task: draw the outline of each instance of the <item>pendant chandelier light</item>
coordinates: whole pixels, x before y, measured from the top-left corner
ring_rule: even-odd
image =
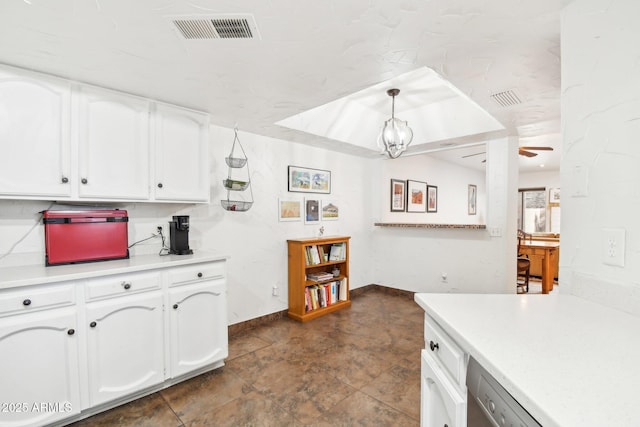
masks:
[[[378,138],[378,144],[381,149],[381,154],[386,153],[392,159],[398,158],[408,147],[412,140],[413,132],[406,122],[395,117],[395,98],[399,93],[400,89],[388,89],[387,94],[392,97],[392,114],[391,118],[385,121],[383,128]]]

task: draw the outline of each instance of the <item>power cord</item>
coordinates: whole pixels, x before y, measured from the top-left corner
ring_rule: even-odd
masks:
[[[164,233],[163,235],[162,227],[158,227],[158,233],[160,236],[162,240],[162,245],[160,250],[158,254],[160,256],[165,256],[170,255],[168,246],[167,248],[166,246],[165,239]]]
[[[138,244],[139,243],[146,241],[159,236],[159,234],[152,234],[150,237],[143,239],[140,240],[135,242],[128,246],[128,248],[130,248]]]
[[[51,202],[44,210],[39,212],[40,216],[28,231],[18,240],[12,245],[6,253],[0,255],[0,260],[1,260],[10,255],[17,246],[28,237],[35,228],[41,223],[44,212],[50,209],[56,202]]]
[[[152,236],[137,241],[128,246],[129,249],[138,244],[157,237],[161,237],[161,248],[158,255],[162,256],[169,255],[169,249],[166,245],[166,240],[163,232],[162,227],[158,226],[157,233],[152,233]]]

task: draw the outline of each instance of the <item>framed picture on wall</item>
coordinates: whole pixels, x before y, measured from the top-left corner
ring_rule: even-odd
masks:
[[[279,199],[279,221],[287,222],[296,221],[301,221],[302,219],[301,201],[297,200]]]
[[[332,201],[328,201],[322,200],[322,208],[321,213],[322,221],[330,221],[339,219],[339,208],[337,203]]]
[[[406,182],[403,180],[391,179],[390,202],[390,212],[405,212],[406,188]]]
[[[316,199],[309,199],[305,198],[305,223],[309,224],[320,223],[320,200]]]
[[[407,180],[407,195],[406,212],[426,212],[426,194],[427,186],[426,182],[415,181],[411,180]]]
[[[331,173],[330,171],[293,166],[288,166],[288,191],[293,192],[323,193],[327,194],[331,192]]]
[[[477,186],[475,185],[469,184],[468,187],[468,214],[471,215],[476,215],[477,211]]]
[[[427,212],[437,212],[438,198],[438,190],[437,186],[427,185]]]
[[[554,204],[560,204],[560,189],[558,188],[551,188],[549,191],[549,203]]]

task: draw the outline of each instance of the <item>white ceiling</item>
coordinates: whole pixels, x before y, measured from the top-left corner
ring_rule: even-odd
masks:
[[[453,89],[496,119],[505,134],[521,136],[521,145],[554,146],[555,152],[543,152],[531,159],[522,158],[521,170],[539,170],[538,164],[544,162],[547,169],[558,169],[560,153],[560,9],[572,0],[350,0],[346,1],[288,0],[133,0],[1,0],[0,5],[0,62],[210,112],[212,123],[250,132],[369,157],[372,150],[361,145],[282,126],[276,123],[375,86],[380,98],[371,92],[367,108],[377,111],[377,117],[390,117],[390,99],[386,93],[388,80],[401,82],[406,72],[420,73],[429,69],[452,84]],[[180,36],[169,20],[176,15],[252,14],[260,36],[252,40],[228,40],[189,41]],[[444,142],[466,144],[496,135],[482,127],[477,137],[469,137],[460,118],[453,117],[446,127],[457,125],[458,136],[446,137],[444,133],[418,140],[440,145]],[[489,95],[506,90],[515,90],[524,102],[510,107],[499,106]],[[412,105],[411,88],[400,87],[401,93],[396,99],[396,115],[402,120],[403,100]],[[412,119],[417,127],[430,118]],[[481,155],[470,159],[479,164]]]

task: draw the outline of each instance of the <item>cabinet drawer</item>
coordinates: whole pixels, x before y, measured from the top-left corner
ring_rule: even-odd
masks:
[[[203,281],[207,280],[220,279],[225,277],[225,266],[224,262],[213,262],[211,263],[206,263],[176,268],[170,270],[169,275],[169,282],[171,286],[194,282],[195,281]]]
[[[12,290],[8,290],[0,293],[0,316],[36,311],[42,309],[67,306],[75,303],[75,289],[74,284],[67,284],[33,286]]]
[[[464,386],[466,374],[464,353],[446,333],[430,318],[425,315],[425,326],[424,330],[425,336],[425,344],[426,351],[442,364],[445,369],[459,385]]]
[[[86,285],[85,291],[86,301],[91,301],[114,296],[132,294],[157,289],[161,289],[161,280],[159,272],[147,272],[143,273],[135,273],[120,275],[107,276],[100,278],[89,280]]]

